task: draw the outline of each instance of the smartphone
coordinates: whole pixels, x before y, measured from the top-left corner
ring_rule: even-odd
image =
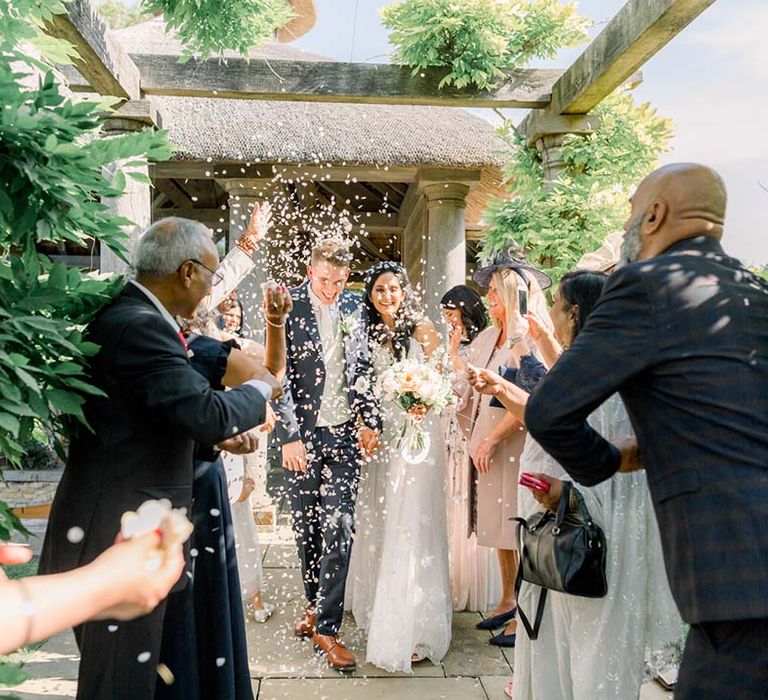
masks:
[[[524,486],[532,490],[538,491],[546,493],[550,490],[550,484],[528,472],[522,472],[519,477],[519,484]]]
[[[528,312],[528,291],[526,287],[522,286],[518,288],[519,306],[519,311],[520,315],[525,316]]]

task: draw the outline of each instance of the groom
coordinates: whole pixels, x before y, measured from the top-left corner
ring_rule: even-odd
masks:
[[[338,638],[343,614],[344,597],[354,525],[354,506],[363,453],[369,456],[377,444],[381,421],[372,393],[372,372],[358,297],[344,289],[349,273],[350,252],[337,241],[324,241],[312,250],[307,282],[292,291],[293,311],[286,321],[287,368],[283,394],[275,405],[279,419],[275,434],[282,447],[282,463],[288,474],[288,491],[308,606],[294,627],[295,636],[312,638],[316,649],[325,655],[330,667],[348,672],[356,668],[356,659]]]

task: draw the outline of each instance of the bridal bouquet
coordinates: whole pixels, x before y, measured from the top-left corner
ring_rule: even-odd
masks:
[[[425,460],[430,448],[430,437],[420,424],[424,416],[430,410],[439,412],[455,401],[450,378],[438,370],[433,363],[406,359],[394,363],[381,374],[378,380],[378,392],[381,396],[394,402],[404,411],[404,422],[394,438],[393,449],[399,449],[404,460],[410,464],[419,464]]]

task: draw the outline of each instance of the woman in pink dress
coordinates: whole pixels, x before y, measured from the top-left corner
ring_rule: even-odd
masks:
[[[469,522],[473,523],[478,545],[496,549],[502,581],[502,596],[496,608],[478,625],[479,629],[494,630],[504,627],[503,632],[491,638],[491,645],[514,647],[516,602],[514,586],[518,565],[516,527],[512,519],[517,515],[518,461],[524,445],[526,434],[524,426],[504,409],[493,405],[490,397],[473,393],[466,379],[459,379],[456,388],[461,397],[457,409],[459,421],[468,439],[470,457],[475,470],[470,470],[468,487],[471,495],[468,504]],[[515,368],[521,377],[531,374],[530,383],[534,384],[541,364],[532,357],[532,349],[526,341],[527,325],[524,316],[529,308],[548,320],[542,286],[549,287],[549,277],[506,250],[495,258],[492,264],[478,270],[473,278],[476,283],[488,289],[487,297],[492,326],[481,332],[472,342],[466,355],[466,363],[499,372],[501,368]]]

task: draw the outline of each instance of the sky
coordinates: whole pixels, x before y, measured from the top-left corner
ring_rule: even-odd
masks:
[[[692,161],[704,163],[716,169],[725,178],[729,199],[723,243],[726,251],[750,264],[768,264],[768,0],[717,0],[714,4],[642,67],[643,83],[634,91],[638,100],[651,102],[662,115],[672,118],[676,126],[671,151],[662,157],[661,163]],[[387,4],[384,0],[316,0],[318,22],[309,33],[293,43],[308,51],[345,61],[387,63],[391,49],[387,40],[387,31],[381,24],[378,10]],[[595,36],[623,4],[625,0],[581,0],[578,11],[597,22],[591,34]],[[584,50],[580,48],[561,51],[556,60],[537,62],[530,67],[567,67]],[[499,121],[490,110],[472,110],[491,121]],[[516,123],[525,115],[525,111],[505,110]]]

